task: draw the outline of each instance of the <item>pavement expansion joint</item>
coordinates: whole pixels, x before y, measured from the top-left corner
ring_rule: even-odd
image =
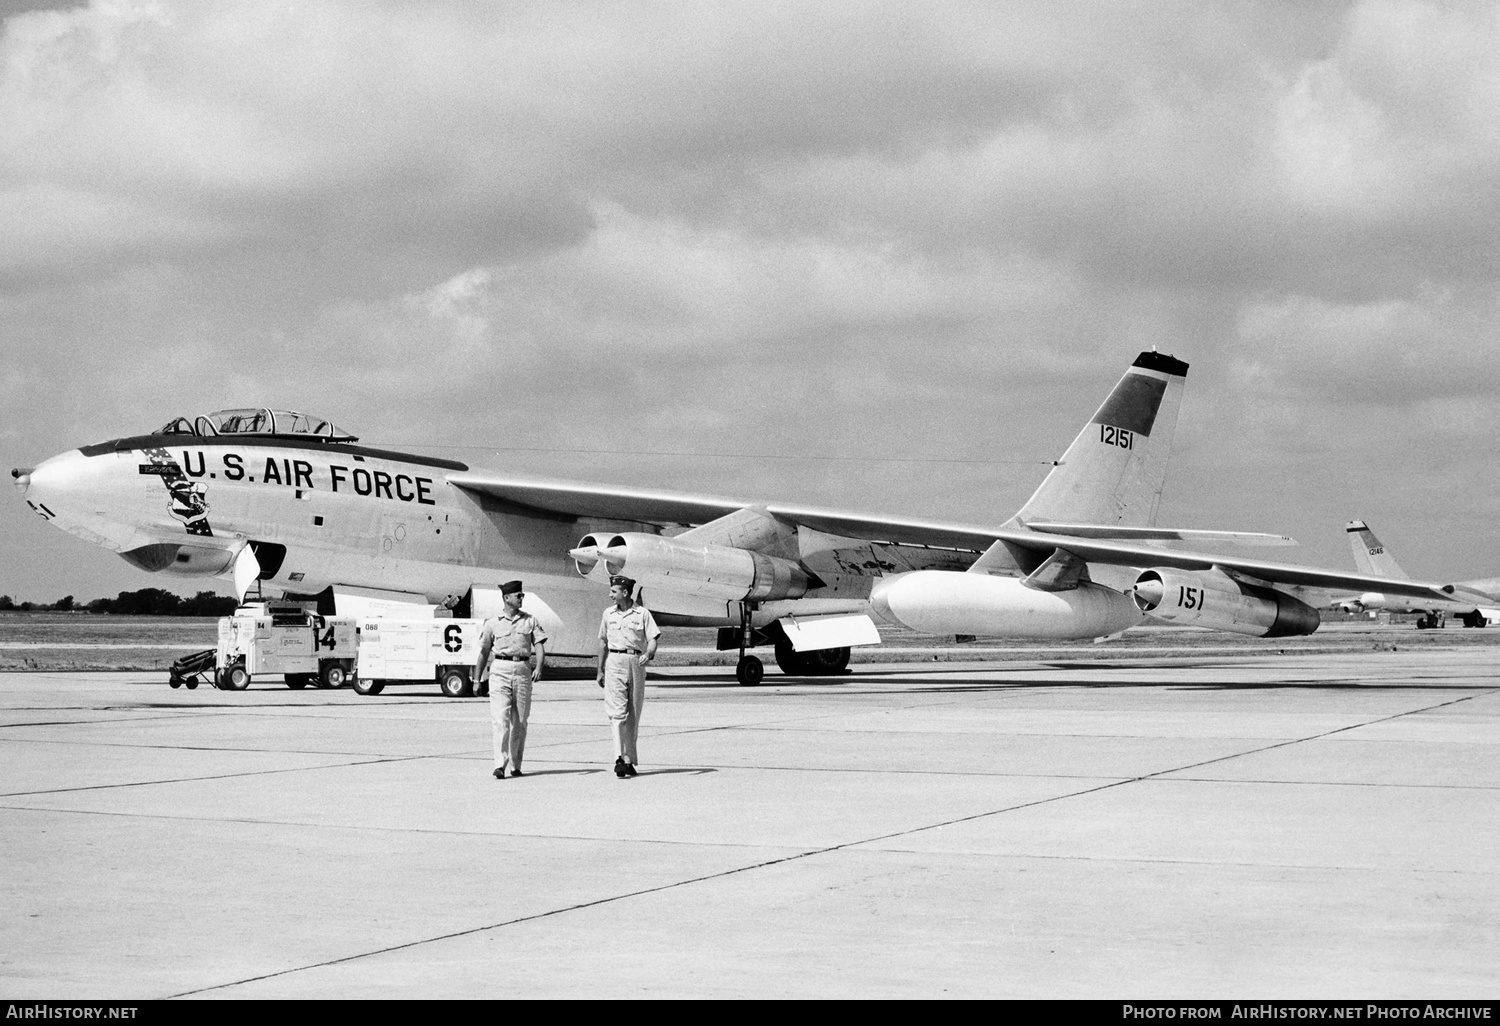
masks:
[[[655,886],[622,893],[485,925],[428,937],[275,972],[168,995],[168,999],[192,997],[235,986],[239,986],[390,953],[555,917],[614,903],[742,874],[837,850],[849,845],[815,849]]]
[[[1408,789],[1448,791],[1485,791],[1500,790],[1500,785],[1484,784],[1443,784],[1388,781],[1309,780],[1244,778],[1230,779],[1207,777],[1174,777],[1164,778],[1159,782],[1168,783],[1179,781],[1227,786],[1246,784],[1265,786],[1293,786],[1338,787],[1382,789]]]
[[[0,798],[13,798],[40,795],[124,789],[172,784],[195,783],[218,780],[301,773],[322,767],[296,766],[172,778],[87,785],[74,787],[42,789],[31,791],[0,793]],[[340,768],[417,761],[428,757],[424,755],[362,759],[334,764]]]

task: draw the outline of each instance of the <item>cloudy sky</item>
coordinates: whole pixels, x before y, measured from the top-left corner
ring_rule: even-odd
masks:
[[[49,6],[0,1],[0,466],[27,466],[62,450],[227,406],[270,405],[322,414],[374,444],[417,447],[484,467],[998,524],[1023,502],[1136,353],[1153,346],[1192,364],[1160,523],[1294,534],[1300,561],[1351,568],[1342,522],[1367,517],[1412,573],[1450,578],[1500,573],[1500,8],[1491,2],[773,3],[104,0]],[[203,582],[152,576],[46,525],[16,497],[0,503],[0,592],[38,601],[161,585],[191,594]]]

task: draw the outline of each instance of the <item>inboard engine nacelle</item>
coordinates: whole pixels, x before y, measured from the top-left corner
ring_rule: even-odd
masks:
[[[1311,634],[1319,627],[1320,617],[1313,607],[1289,595],[1267,588],[1244,584],[1225,574],[1216,572],[1191,572],[1160,568],[1146,570],[1139,575],[1132,590],[1133,601],[1143,612],[1167,622],[1194,624],[1208,628],[1261,637],[1279,637]]]
[[[581,576],[590,576],[601,562],[609,574],[625,574],[645,585],[655,585],[712,599],[761,601],[801,597],[819,583],[793,560],[723,545],[686,543],[652,534],[630,532],[606,536],[586,535],[570,553]]]
[[[1104,637],[1142,622],[1141,614],[1126,595],[1089,582],[1068,590],[1050,591],[1025,586],[1019,579],[953,571],[919,570],[882,577],[872,589],[871,604],[884,619],[923,633],[985,635],[1066,639]]]

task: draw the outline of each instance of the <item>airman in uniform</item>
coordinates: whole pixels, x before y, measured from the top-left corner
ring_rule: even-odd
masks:
[[[545,657],[546,633],[536,618],[522,611],[524,596],[522,581],[514,580],[501,585],[501,592],[505,607],[503,613],[486,621],[481,631],[478,656],[473,675],[475,687],[480,687],[487,669],[489,674],[489,692],[495,765],[493,777],[503,780],[508,766],[511,777],[523,776],[522,765],[533,684],[541,679]]]
[[[633,601],[634,580],[621,575],[611,576],[610,595],[615,604],[604,611],[600,626],[597,682],[605,691],[605,708],[613,728],[616,777],[636,777],[638,727],[645,695],[645,667],[654,658],[661,632],[649,610]]]

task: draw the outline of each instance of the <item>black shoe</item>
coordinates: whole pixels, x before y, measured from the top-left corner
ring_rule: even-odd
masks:
[[[489,693],[488,687],[477,689],[473,692],[476,697],[488,697]]]
[[[615,774],[618,778],[623,778],[628,775],[627,770],[628,768],[622,757],[617,757],[614,768]]]
[[[510,776],[513,777],[520,777],[525,775],[519,768],[511,769]]]
[[[637,772],[633,764],[628,763],[624,763],[620,770],[616,771],[623,777],[633,777],[637,776]]]
[[[494,769],[492,776],[497,780],[504,779],[505,775],[505,769],[502,767]]]

